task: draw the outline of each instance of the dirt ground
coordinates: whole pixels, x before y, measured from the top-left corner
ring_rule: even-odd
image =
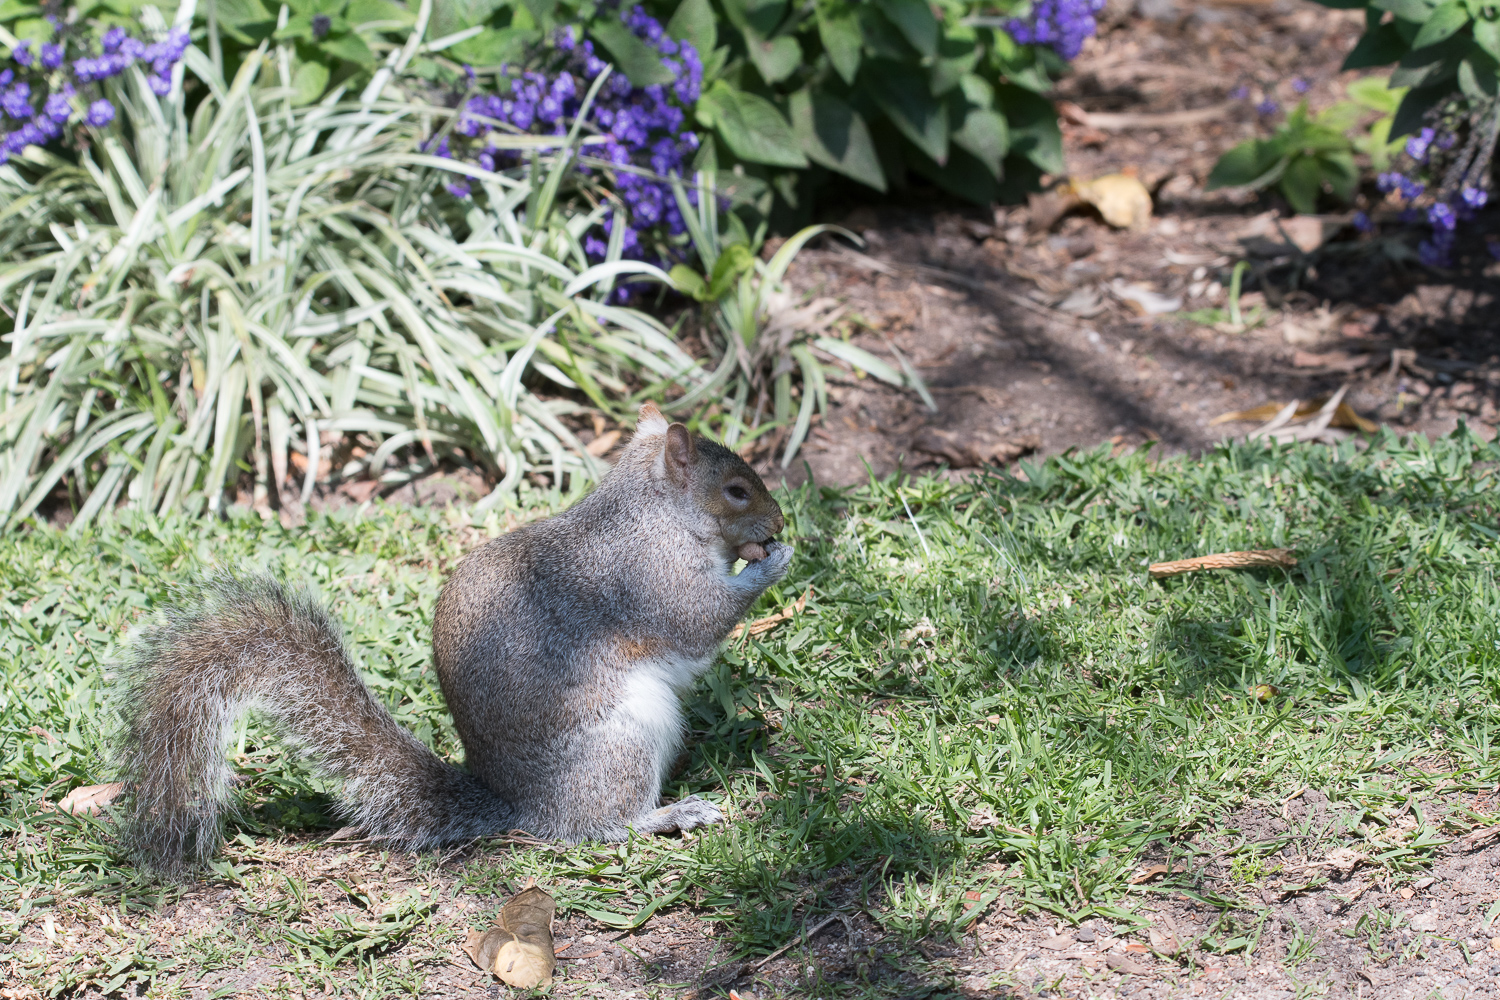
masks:
[[[1358,204],[1382,225],[1377,236],[1362,237],[1348,224],[1353,212],[1294,219],[1277,197],[1205,190],[1206,178],[1220,152],[1268,129],[1255,107],[1268,98],[1290,108],[1301,86],[1314,110],[1341,99],[1352,75],[1334,71],[1360,32],[1362,14],[1293,1],[1226,0],[1192,6],[1144,0],[1137,11],[1118,11],[1060,88],[1074,122],[1064,121],[1065,148],[1073,179],[1132,172],[1154,193],[1154,219],[1140,232],[1110,228],[1091,210],[1059,214],[1055,196],[989,212],[913,195],[898,204],[841,208],[828,216],[865,237],[863,251],[827,243],[803,252],[790,273],[796,290],[844,303],[859,345],[889,358],[892,344],[913,361],[928,383],[939,411],[871,379],[840,379],[832,388],[830,409],[786,478],[798,483],[808,467],[823,484],[851,483],[896,469],[967,468],[1024,454],[1157,441],[1166,452],[1196,452],[1253,430],[1267,418],[1214,423],[1214,417],[1276,403],[1322,399],[1347,384],[1345,400],[1358,415],[1401,432],[1448,433],[1461,419],[1490,437],[1500,416],[1499,264],[1482,234],[1500,231],[1494,211],[1468,226],[1451,273],[1430,272],[1408,259],[1423,231],[1403,225],[1371,186]],[[1246,259],[1239,327],[1227,316],[1233,264]],[[1154,308],[1178,307],[1155,315],[1126,299],[1142,294]],[[768,475],[780,473],[767,454],[759,465]]]

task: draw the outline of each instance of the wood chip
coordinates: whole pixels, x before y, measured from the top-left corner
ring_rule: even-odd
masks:
[[[1150,564],[1149,571],[1152,578],[1159,579],[1190,572],[1212,569],[1230,569],[1264,567],[1294,568],[1298,564],[1290,549],[1279,548],[1275,549],[1238,551],[1219,553],[1182,560]]]
[[[1489,845],[1500,837],[1500,824],[1479,828],[1468,833],[1457,841],[1458,848],[1465,852],[1476,851]]]

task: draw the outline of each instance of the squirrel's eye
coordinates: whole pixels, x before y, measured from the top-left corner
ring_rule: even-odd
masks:
[[[734,501],[743,503],[749,500],[749,492],[742,486],[736,484],[725,487],[725,492],[728,497]]]

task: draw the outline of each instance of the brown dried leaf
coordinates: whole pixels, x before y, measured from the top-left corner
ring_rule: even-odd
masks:
[[[810,586],[795,603],[789,605],[781,611],[749,623],[748,627],[744,624],[737,625],[727,638],[731,640],[738,639],[747,632],[753,637],[761,635],[771,630],[784,621],[791,619],[795,614],[804,611],[808,600],[813,591]]]
[[[1112,954],[1106,957],[1106,963],[1110,969],[1123,974],[1140,974],[1147,971],[1146,967],[1123,955]]]
[[[1100,176],[1092,181],[1074,182],[1073,189],[1081,200],[1094,206],[1106,223],[1116,228],[1139,230],[1148,226],[1152,213],[1151,194],[1137,177],[1121,173]]]
[[[1066,950],[1074,946],[1075,942],[1069,938],[1064,936],[1055,936],[1037,942],[1038,946],[1049,950],[1058,951]]]
[[[621,438],[621,432],[617,429],[601,434],[585,446],[587,453],[594,457],[601,457],[609,452]]]
[[[503,907],[494,926],[482,934],[470,930],[462,950],[479,966],[494,974],[510,987],[529,989],[550,982],[556,965],[551,926],[556,906],[554,898],[533,884],[516,895]]]
[[[1153,926],[1149,930],[1149,936],[1152,950],[1163,956],[1170,957],[1175,955],[1181,950],[1182,946],[1175,934],[1170,931],[1157,928]]]
[[[1129,880],[1130,884],[1140,884],[1169,873],[1170,870],[1168,866],[1163,864],[1156,864],[1144,868]]]
[[[104,808],[113,803],[123,790],[123,782],[82,786],[69,792],[56,806],[59,811],[75,815],[96,815]]]

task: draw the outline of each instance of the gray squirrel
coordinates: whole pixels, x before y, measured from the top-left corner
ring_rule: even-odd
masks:
[[[246,709],[259,709],[318,773],[340,781],[339,812],[369,836],[417,848],[519,829],[546,839],[619,841],[630,835],[684,831],[723,820],[718,806],[694,795],[658,809],[661,787],[682,740],[681,693],[710,665],[719,645],[762,593],[786,574],[793,549],[772,537],[784,529],[783,513],[757,474],[733,452],[666,421],[650,403],[641,408],[635,436],[597,488],[557,516],[518,528],[467,553],[446,582],[435,607],[432,641],[436,673],[466,752],[466,770],[447,763],[396,722],[362,682],[342,645],[340,630],[313,600],[266,579],[218,578],[135,634],[119,671],[117,702],[122,723],[112,757],[130,795],[122,824],[128,846],[143,866],[176,873],[210,858],[221,842],[220,821],[233,783],[224,750],[235,721]],[[737,556],[750,560],[738,574],[731,573]]]

